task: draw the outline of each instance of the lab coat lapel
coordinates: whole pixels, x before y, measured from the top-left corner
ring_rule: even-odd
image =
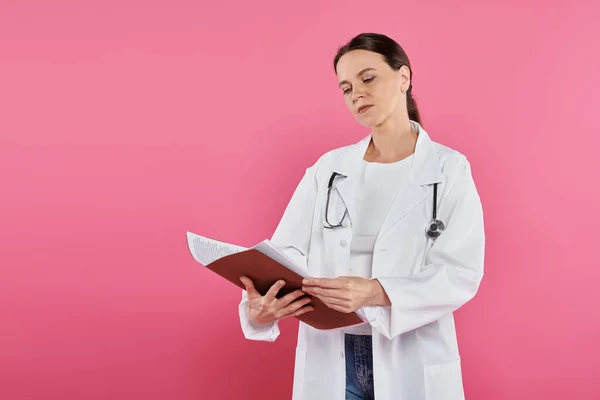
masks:
[[[337,178],[334,186],[348,211],[350,221],[354,221],[356,217],[356,204],[358,185],[360,182],[360,176],[362,161],[367,148],[371,139],[371,134],[354,145],[336,155],[331,166],[332,171],[341,175],[345,178]]]
[[[418,132],[418,136],[409,177],[400,188],[381,227],[378,239],[382,236],[395,224],[402,219],[423,201],[427,198],[427,185],[442,181],[441,169],[434,144],[425,130],[415,121],[410,121],[414,129]]]

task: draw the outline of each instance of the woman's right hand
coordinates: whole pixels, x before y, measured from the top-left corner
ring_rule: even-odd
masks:
[[[295,301],[300,297],[306,293],[301,290],[297,290],[286,295],[279,299],[276,298],[277,293],[286,283],[281,280],[272,285],[266,294],[263,297],[255,288],[251,279],[241,276],[240,280],[245,286],[248,294],[249,312],[249,316],[252,322],[256,324],[268,324],[281,319],[298,316],[313,310],[313,306],[307,305],[311,301],[310,297]]]

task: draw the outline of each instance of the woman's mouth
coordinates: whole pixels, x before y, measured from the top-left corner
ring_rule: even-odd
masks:
[[[357,113],[362,113],[366,111],[372,107],[372,105],[364,105],[360,107],[359,107],[357,111],[359,112]]]

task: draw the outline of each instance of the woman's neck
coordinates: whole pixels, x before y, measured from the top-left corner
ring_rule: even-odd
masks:
[[[413,130],[408,116],[403,118],[389,119],[379,126],[373,128],[371,141],[365,154],[365,161],[382,162],[394,162],[399,161],[413,154],[417,139],[417,133]]]

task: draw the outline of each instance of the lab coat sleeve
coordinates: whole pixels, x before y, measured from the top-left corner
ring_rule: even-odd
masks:
[[[242,298],[239,307],[239,313],[242,331],[246,339],[259,341],[274,342],[280,334],[279,328],[277,322],[261,325],[254,324],[249,317],[248,308],[248,296],[246,291],[242,289]]]
[[[458,177],[438,210],[438,218],[445,222],[446,230],[436,239],[427,256],[425,266],[420,272],[408,277],[377,277],[391,301],[391,306],[367,306],[360,310],[375,330],[390,339],[435,321],[453,312],[473,298],[478,290],[484,271],[484,248],[485,240],[482,205],[472,177],[469,161],[464,158]]]
[[[304,175],[296,189],[271,239],[271,243],[293,260],[302,268],[306,271],[307,267],[308,253],[310,245],[316,200],[318,187],[316,177],[317,163],[306,170]]]
[[[317,185],[315,176],[316,164],[306,170],[304,175],[294,192],[271,239],[272,244],[292,259],[305,270],[307,269],[307,257],[310,241],[313,215],[317,191]],[[239,305],[239,311],[242,329],[245,337],[251,340],[267,341],[274,342],[280,333],[277,320],[270,324],[259,326],[254,325],[248,317],[248,298],[246,290],[242,290],[242,299]]]

